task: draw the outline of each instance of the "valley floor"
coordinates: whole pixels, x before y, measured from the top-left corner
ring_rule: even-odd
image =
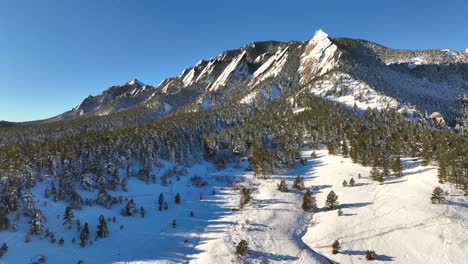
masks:
[[[90,224],[90,237],[94,238],[98,216],[117,217],[117,223],[109,222],[110,237],[96,240],[92,246],[79,248],[79,235],[74,226],[71,230],[61,225],[65,204],[43,198],[43,185],[36,187],[34,193],[40,209],[46,214],[48,226],[58,239],[63,236],[66,242],[62,247],[34,236],[31,243],[24,243],[25,232],[28,228],[27,217],[21,217],[18,232],[0,232],[0,241],[9,243],[9,252],[0,259],[0,263],[29,263],[32,258],[43,255],[48,258],[48,263],[75,263],[82,258],[86,264],[101,263],[304,263],[362,263],[366,261],[364,254],[367,249],[375,250],[378,255],[376,263],[465,263],[468,256],[468,198],[448,185],[440,186],[449,192],[446,204],[435,205],[430,202],[431,191],[438,185],[436,167],[421,167],[418,161],[404,160],[404,176],[400,178],[390,178],[382,185],[367,178],[370,168],[354,164],[349,159],[338,156],[329,156],[325,150],[318,150],[315,157],[311,157],[311,150],[304,150],[303,155],[308,161],[292,170],[278,171],[267,179],[256,179],[251,172],[246,172],[247,162],[242,162],[240,168],[229,167],[217,172],[212,165],[207,163],[194,165],[178,182],[174,177],[168,186],[163,186],[159,183],[147,184],[135,179],[129,180],[129,193],[111,193],[135,199],[137,207],[144,206],[147,212],[144,218],[139,215],[131,217],[120,216],[119,211],[125,205],[117,205],[110,209],[99,207],[87,207],[75,212],[75,217]],[[316,196],[320,210],[315,214],[304,212],[301,208],[303,192],[291,189],[295,176],[304,177],[306,187],[311,189]],[[232,186],[249,185],[254,189],[252,202],[242,210],[238,210],[240,197],[238,188]],[[337,210],[330,211],[323,209],[327,195],[332,189],[338,196],[343,215],[338,217]],[[235,253],[235,247],[242,238],[249,242],[250,254],[246,257],[238,257]],[[189,178],[195,174],[204,177],[208,182],[208,186],[199,188],[191,186]],[[157,208],[157,196],[162,192],[169,204],[169,210],[160,212]],[[339,240],[342,248],[339,254],[331,254],[331,245],[334,240]],[[276,189],[280,180],[285,180],[290,190],[284,193]],[[352,177],[357,181],[354,187],[342,187],[343,180],[349,181]],[[174,195],[180,192],[183,202],[179,205],[174,204]],[[93,199],[97,193],[83,193]],[[175,228],[170,225],[174,219],[178,222]],[[70,243],[73,236],[78,240],[75,244]]]

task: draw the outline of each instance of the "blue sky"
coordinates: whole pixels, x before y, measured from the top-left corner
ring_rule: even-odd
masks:
[[[321,28],[332,37],[341,36],[368,39],[389,47],[409,49],[448,48],[459,50],[468,48],[468,1],[439,1],[423,0],[419,1],[381,0],[267,1],[241,0],[234,1],[210,0],[156,0],[152,1],[132,0],[0,0],[0,120],[23,121],[50,117],[70,109],[81,102],[86,96],[98,94],[111,85],[123,83],[134,78],[149,84],[158,84],[160,80],[176,75],[202,58],[210,58],[225,50],[239,47],[250,42],[262,40],[305,40],[310,38],[317,29]]]

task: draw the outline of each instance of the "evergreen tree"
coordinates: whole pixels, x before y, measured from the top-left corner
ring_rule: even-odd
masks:
[[[108,226],[107,228],[107,223],[104,216],[102,215],[100,215],[99,218],[99,223],[97,226],[97,237],[100,238],[105,238],[109,235]]]
[[[135,203],[133,199],[130,199],[127,203],[125,209],[124,207],[121,211],[121,215],[126,216],[131,216],[135,215],[136,211],[136,207]]]
[[[288,188],[286,182],[283,180],[281,180],[279,184],[277,186],[277,190],[281,191],[282,192],[287,192],[288,190]]]
[[[350,182],[349,183],[349,184],[352,188],[355,184],[355,182],[354,178],[351,178]]]
[[[45,229],[45,222],[46,220],[41,211],[36,209],[34,213],[30,222],[30,233],[36,235],[38,235],[42,234]]]
[[[343,212],[341,208],[340,209],[339,208],[337,212],[338,216],[343,216]]]
[[[7,253],[8,249],[8,247],[6,243],[3,243],[1,247],[0,248],[0,257],[5,255]]]
[[[348,183],[345,179],[342,184],[344,186],[342,187],[347,187],[348,185]]]
[[[174,219],[171,224],[173,228],[176,228],[176,220]]]
[[[444,191],[441,187],[436,187],[433,191],[431,198],[432,203],[436,204],[443,202],[445,200],[445,196]]]
[[[340,249],[341,251],[341,246],[338,240],[335,240],[332,245],[332,253],[335,254],[339,253]]]
[[[392,165],[392,171],[393,171],[395,176],[398,177],[402,177],[403,175],[403,169],[400,156],[398,155],[397,155]]]
[[[181,198],[179,193],[177,193],[175,197],[175,199],[174,199],[176,204],[180,204],[181,202]]]
[[[299,176],[297,176],[294,181],[293,184],[293,188],[297,189],[298,190],[304,190],[305,188],[303,180],[303,178]]]
[[[121,182],[121,187],[124,192],[128,192],[128,182],[127,178],[123,178]]]
[[[34,198],[32,194],[28,188],[23,195],[23,209],[25,210],[25,214],[29,216],[30,216],[34,213],[35,209]]]
[[[317,207],[315,196],[313,196],[312,192],[309,190],[307,190],[304,195],[303,197],[302,208],[304,211],[311,212],[316,212],[318,208]]]
[[[140,214],[143,219],[145,216],[145,211],[144,207],[141,207],[140,210]]]
[[[59,245],[62,246],[63,246],[65,241],[63,237],[62,236],[59,240]]]
[[[371,250],[366,250],[366,259],[370,261],[373,260],[377,259],[377,253],[376,255],[375,251]]]
[[[73,223],[73,217],[74,217],[72,209],[70,206],[67,206],[65,210],[65,212],[63,218],[63,224],[72,225]]]
[[[347,158],[349,156],[349,152],[348,147],[346,141],[347,140],[343,140],[342,147],[342,153],[343,157]]]
[[[326,207],[331,210],[337,209],[336,208],[339,203],[338,202],[338,196],[333,192],[335,191],[330,191],[328,195],[327,196],[325,207]]]
[[[241,256],[246,256],[248,253],[249,249],[248,242],[245,240],[241,240],[236,247],[236,254],[240,255]]]
[[[89,236],[89,230],[88,223],[86,222],[83,227],[80,234],[80,246],[85,248],[88,242]]]
[[[163,207],[165,203],[165,199],[163,194],[161,192],[158,198],[158,207],[159,211],[162,211],[163,209]]]

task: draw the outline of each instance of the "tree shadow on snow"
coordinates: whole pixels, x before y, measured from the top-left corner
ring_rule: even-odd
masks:
[[[250,250],[249,253],[249,258],[256,259],[267,259],[271,261],[294,261],[299,259],[299,258],[295,256],[283,255],[270,253],[257,251],[253,250]]]
[[[342,253],[341,254],[356,256],[362,256],[364,260],[366,253],[366,251],[364,250],[344,250],[340,252]],[[395,257],[393,257],[381,254],[378,254],[376,260],[383,261],[394,261],[395,259]]]
[[[447,204],[449,205],[460,206],[458,207],[468,208],[468,204],[454,201],[447,201]]]
[[[357,208],[367,206],[372,204],[374,203],[369,202],[366,202],[362,203],[346,203],[338,205],[337,209],[353,208]]]
[[[314,194],[319,193],[321,193],[321,190],[325,189],[330,188],[333,186],[331,185],[315,185],[310,188]]]

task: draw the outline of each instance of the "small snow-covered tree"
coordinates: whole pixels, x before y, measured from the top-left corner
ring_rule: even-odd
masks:
[[[338,240],[335,240],[332,245],[332,253],[335,254],[339,253],[340,249],[341,251],[341,246]]]
[[[161,211],[163,210],[163,207],[165,202],[165,198],[163,194],[164,193],[160,193],[159,197],[158,198],[158,210]]]
[[[40,210],[36,209],[33,214],[30,223],[30,232],[31,234],[38,235],[42,234],[45,229],[45,223],[46,219],[45,218]]]
[[[325,206],[331,210],[337,209],[336,208],[339,203],[338,202],[338,196],[333,192],[335,191],[330,191],[330,192],[327,196],[326,202]]]
[[[236,254],[240,255],[241,256],[246,256],[248,253],[249,249],[248,242],[245,240],[241,240],[236,247]]]
[[[7,252],[8,251],[8,247],[6,243],[3,243],[1,247],[0,248],[0,256],[4,256]]]
[[[109,231],[107,225],[107,223],[105,217],[102,215],[100,215],[99,218],[99,223],[97,226],[97,237],[100,238],[105,238],[109,235]]]
[[[277,190],[283,192],[287,192],[288,190],[288,188],[286,182],[283,180],[281,180],[279,184],[277,186]]]
[[[351,178],[349,183],[349,187],[350,185],[351,187],[355,185],[355,182],[354,178]]]
[[[127,203],[125,209],[124,207],[121,211],[121,215],[126,216],[131,216],[135,215],[136,212],[135,203],[133,199],[130,199]]]
[[[176,204],[180,204],[181,202],[181,197],[179,193],[177,193],[174,199]]]
[[[88,223],[86,222],[83,227],[83,228],[80,233],[80,245],[81,247],[85,247],[87,245],[89,237],[89,230]]]
[[[70,206],[67,206],[64,213],[63,220],[63,224],[72,225],[73,223],[73,217],[74,217],[72,209]]]
[[[366,259],[370,261],[373,260],[377,259],[377,255],[375,251],[373,250],[366,250]]]
[[[304,195],[303,197],[302,208],[304,211],[311,212],[316,212],[317,210],[317,206],[315,197],[310,190],[307,190]]]
[[[433,191],[431,198],[432,203],[437,204],[443,202],[445,200],[445,196],[444,191],[441,187],[436,187]]]
[[[34,213],[35,209],[34,197],[33,196],[29,189],[25,191],[23,195],[23,208],[25,212],[26,215],[30,216]]]
[[[345,179],[342,184],[344,186],[342,187],[347,187],[348,185],[348,183]]]
[[[298,190],[303,190],[305,189],[304,184],[303,178],[299,176],[297,176],[294,181],[293,184],[293,188],[297,189]]]

